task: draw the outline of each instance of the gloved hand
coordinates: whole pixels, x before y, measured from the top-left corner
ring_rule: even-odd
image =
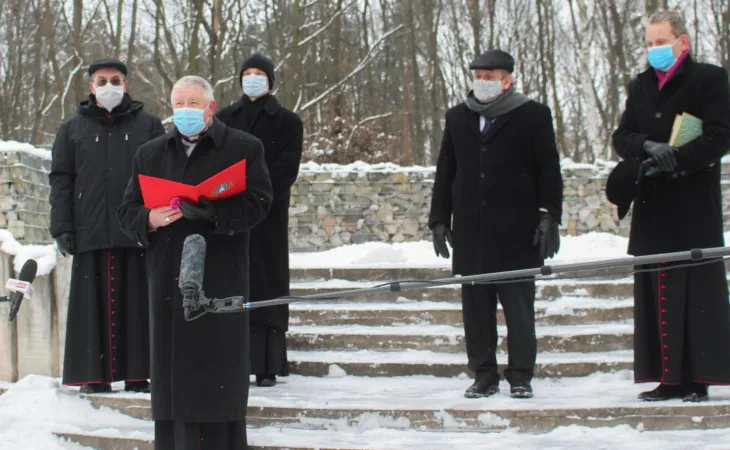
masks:
[[[655,161],[658,168],[664,172],[674,172],[677,166],[677,161],[674,152],[677,150],[665,143],[658,143],[650,140],[646,140],[643,145],[644,151]]]
[[[179,208],[184,218],[195,221],[202,221],[213,222],[217,217],[217,211],[211,200],[206,199],[202,195],[199,199],[199,204],[196,205],[186,200],[181,200]]]
[[[433,244],[436,255],[445,258],[449,258],[450,254],[446,242],[453,248],[452,239],[452,233],[449,227],[443,224],[439,223],[434,225],[432,230],[433,238]]]
[[[560,247],[560,240],[558,227],[558,223],[546,212],[540,212],[540,220],[534,235],[533,241],[533,245],[539,248],[539,254],[542,259],[547,259],[556,255]]]
[[[57,246],[59,250],[64,257],[70,255],[74,255],[76,250],[75,241],[75,234],[68,232],[64,232],[57,236],[56,239]]]

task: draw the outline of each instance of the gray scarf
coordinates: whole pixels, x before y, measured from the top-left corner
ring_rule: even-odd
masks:
[[[471,110],[490,120],[503,115],[514,110],[531,100],[523,94],[515,92],[514,84],[497,98],[487,103],[482,103],[477,100],[472,91],[470,91],[465,101],[466,106]]]

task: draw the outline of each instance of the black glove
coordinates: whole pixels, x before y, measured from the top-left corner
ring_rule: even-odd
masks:
[[[56,239],[57,246],[59,250],[64,257],[70,255],[74,255],[76,250],[75,241],[75,237],[73,233],[65,232],[57,236]]]
[[[217,211],[211,200],[209,200],[202,196],[198,199],[200,204],[196,205],[186,200],[181,200],[179,208],[184,218],[189,220],[213,222],[217,217]]]
[[[658,143],[650,140],[646,140],[643,145],[644,151],[655,161],[658,168],[664,172],[674,172],[677,166],[677,161],[674,154],[676,149],[665,143]]]
[[[534,246],[539,247],[539,254],[542,259],[546,259],[554,256],[558,252],[560,245],[560,240],[558,227],[558,223],[546,212],[540,212],[540,220],[534,235],[533,244]]]
[[[439,223],[434,225],[432,230],[433,236],[433,244],[436,255],[445,258],[449,258],[450,254],[446,243],[447,240],[449,245],[453,248],[452,239],[452,233],[449,227],[443,224]]]

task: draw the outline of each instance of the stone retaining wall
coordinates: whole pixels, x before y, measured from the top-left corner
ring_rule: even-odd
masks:
[[[345,166],[307,164],[302,165],[297,183],[293,186],[289,211],[290,215],[289,238],[291,251],[313,251],[373,241],[393,243],[431,239],[427,224],[435,169],[422,167],[404,168],[389,164],[374,165],[356,164]],[[53,243],[49,232],[48,174],[50,167],[50,157],[42,149],[34,152],[18,151],[0,151],[0,228],[9,229],[18,241],[27,244]],[[564,234],[575,235],[596,231],[628,235],[630,216],[618,222],[615,207],[605,199],[605,179],[612,165],[608,164],[591,165],[575,164],[563,161],[564,195],[562,230]],[[724,198],[730,198],[730,159],[723,164]],[[730,203],[725,201],[726,220],[729,213]]]

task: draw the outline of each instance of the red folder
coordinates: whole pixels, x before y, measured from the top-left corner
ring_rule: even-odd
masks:
[[[232,197],[246,190],[246,160],[244,159],[195,186],[154,177],[139,174],[139,181],[145,207],[150,209],[162,206],[168,206],[172,204],[174,199],[187,200],[197,204],[200,196],[213,200],[219,200]]]

